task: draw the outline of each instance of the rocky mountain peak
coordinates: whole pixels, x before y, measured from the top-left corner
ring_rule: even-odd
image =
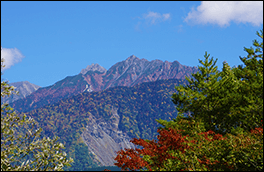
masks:
[[[149,63],[149,61],[143,58],[141,59],[135,56],[136,55],[132,55],[129,57],[124,61],[121,61],[123,62],[119,64],[124,64],[126,67],[134,65],[132,66],[141,66],[141,68],[144,68],[145,65]]]
[[[134,55],[133,55],[129,57],[125,60],[125,63],[129,64],[129,65],[136,61],[141,60],[139,58]]]
[[[131,60],[138,59],[135,55],[132,55],[125,60]]]
[[[89,65],[84,69],[82,69],[80,73],[84,75],[85,74],[89,71],[98,71],[104,73],[107,71],[105,68],[96,63],[97,64],[91,63],[93,64]]]

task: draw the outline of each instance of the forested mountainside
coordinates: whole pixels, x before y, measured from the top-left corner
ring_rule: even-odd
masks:
[[[89,125],[89,120],[94,119],[94,124],[104,123],[111,126],[113,113],[113,108],[115,108],[118,115],[119,115],[117,131],[122,131],[122,133],[130,138],[154,139],[157,131],[158,123],[154,120],[158,119],[171,120],[177,116],[177,112],[175,106],[172,101],[172,93],[176,92],[175,87],[181,84],[186,84],[187,80],[175,79],[169,79],[165,80],[160,80],[153,82],[145,82],[132,87],[119,86],[96,92],[85,92],[71,97],[63,99],[56,103],[39,108],[25,113],[34,118],[44,130],[44,134],[51,137],[55,135],[60,137],[60,141],[66,144],[66,152],[76,160],[75,165],[69,169],[74,171],[78,165],[83,164],[83,168],[96,167],[95,163],[101,164],[96,154],[88,153],[88,147],[84,143],[84,141],[81,136]],[[109,137],[115,136],[119,133],[114,134],[114,129],[110,127]],[[94,135],[90,133],[90,139],[97,139],[95,133]],[[81,151],[79,150],[87,150],[87,151]],[[100,139],[103,140],[104,136]],[[84,164],[80,162],[86,162]]]
[[[155,81],[165,79],[185,79],[185,76],[191,77],[191,73],[196,73],[199,69],[196,67],[192,67],[181,65],[178,61],[170,62],[166,61],[156,60],[149,61],[145,59],[140,59],[133,55],[125,60],[117,63],[107,70],[97,64],[88,65],[84,70],[83,68],[78,75],[73,76],[69,76],[63,79],[48,87],[39,88],[39,89],[25,98],[16,101],[10,104],[14,109],[20,112],[25,112],[42,107],[46,105],[55,103],[62,99],[67,98],[80,93],[105,90],[105,89],[117,86],[134,86],[140,83],[147,82]]]

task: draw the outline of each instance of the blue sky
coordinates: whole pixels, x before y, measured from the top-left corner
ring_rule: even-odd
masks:
[[[72,1],[58,2],[47,1],[25,2],[17,2],[1,1],[1,47],[1,58],[5,58],[6,68],[2,77],[10,82],[28,81],[32,83],[43,87],[51,85],[67,76],[72,76],[80,73],[81,69],[93,63],[97,63],[107,69],[116,63],[124,60],[132,55],[152,61],[156,59],[165,60],[172,62],[176,60],[186,66],[200,66],[198,59],[203,59],[206,51],[218,60],[217,65],[220,71],[224,60],[231,66],[242,64],[238,56],[247,56],[243,47],[251,47],[253,39],[258,39],[256,32],[263,28],[263,2],[245,2],[223,2],[219,1],[211,2],[194,1],[140,2],[94,2],[84,1],[76,2]]]

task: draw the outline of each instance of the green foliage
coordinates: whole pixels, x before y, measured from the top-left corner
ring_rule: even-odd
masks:
[[[36,128],[37,124],[34,119],[25,115],[19,117],[7,103],[1,105],[1,171],[20,171],[33,170],[50,171],[48,170],[63,171],[63,166],[70,166],[70,163],[74,161],[70,157],[68,160],[66,153],[61,150],[65,148],[62,143],[57,142],[58,137],[51,139],[48,137],[41,137],[42,128]],[[10,87],[7,82],[1,81],[1,97],[8,96],[14,92],[14,87]],[[1,70],[4,66],[3,63],[4,59],[1,59]]]
[[[255,127],[261,126],[262,124],[261,120],[263,120],[263,30],[261,30],[260,33],[258,31],[257,34],[262,40],[261,44],[256,40],[253,41],[253,46],[254,44],[255,49],[251,47],[243,49],[248,53],[247,57],[240,57],[241,61],[243,62],[245,66],[241,65],[233,69],[235,75],[240,81],[239,93],[236,97],[240,105],[237,110],[239,113],[243,113],[244,117],[242,123],[244,127],[248,130]]]
[[[94,168],[98,167],[98,164],[94,163],[92,159],[89,157],[92,157],[88,151],[88,148],[86,144],[84,143],[77,143],[73,145],[74,151],[75,152],[70,154],[74,155],[74,162],[71,167],[66,167],[65,170],[76,171],[88,171],[92,168]]]
[[[189,83],[187,86],[180,86],[175,88],[179,93],[174,93],[172,97],[174,103],[175,103],[180,114],[187,113],[196,119],[202,119],[206,126],[205,126],[207,130],[212,130],[219,133],[225,133],[230,132],[235,127],[239,127],[249,131],[254,128],[261,126],[261,120],[263,120],[263,57],[261,53],[263,53],[263,42],[260,44],[254,41],[254,45],[258,47],[256,50],[244,48],[249,54],[247,58],[240,58],[247,67],[242,67],[242,64],[237,68],[231,68],[225,61],[223,64],[223,68],[221,72],[218,72],[215,64],[217,60],[209,59],[210,54],[205,53],[205,61],[198,60],[204,66],[199,66],[201,73],[192,74],[193,78],[186,78]],[[264,36],[258,35],[263,39]]]

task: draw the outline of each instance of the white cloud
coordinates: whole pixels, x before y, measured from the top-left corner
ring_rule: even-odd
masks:
[[[16,48],[2,48],[1,46],[1,59],[4,58],[4,63],[2,63],[6,66],[2,69],[5,70],[9,68],[15,64],[16,63],[20,62],[24,57],[20,51]]]
[[[200,23],[204,24],[208,23],[217,24],[221,26],[222,27],[227,26],[229,25],[231,21],[233,21],[237,23],[250,23],[255,26],[259,26],[264,23],[263,22],[263,1],[202,1],[200,6],[198,6],[196,10],[193,8],[190,13],[189,11],[187,18],[186,16],[185,21],[187,22],[191,20],[195,23]]]
[[[163,20],[167,20],[170,19],[170,14],[168,13],[161,15],[163,16]]]
[[[150,21],[151,24],[155,24],[159,22],[169,20],[171,18],[170,13],[160,14],[160,13],[149,11],[151,12],[146,13],[148,14],[143,14],[143,18],[148,22]]]

